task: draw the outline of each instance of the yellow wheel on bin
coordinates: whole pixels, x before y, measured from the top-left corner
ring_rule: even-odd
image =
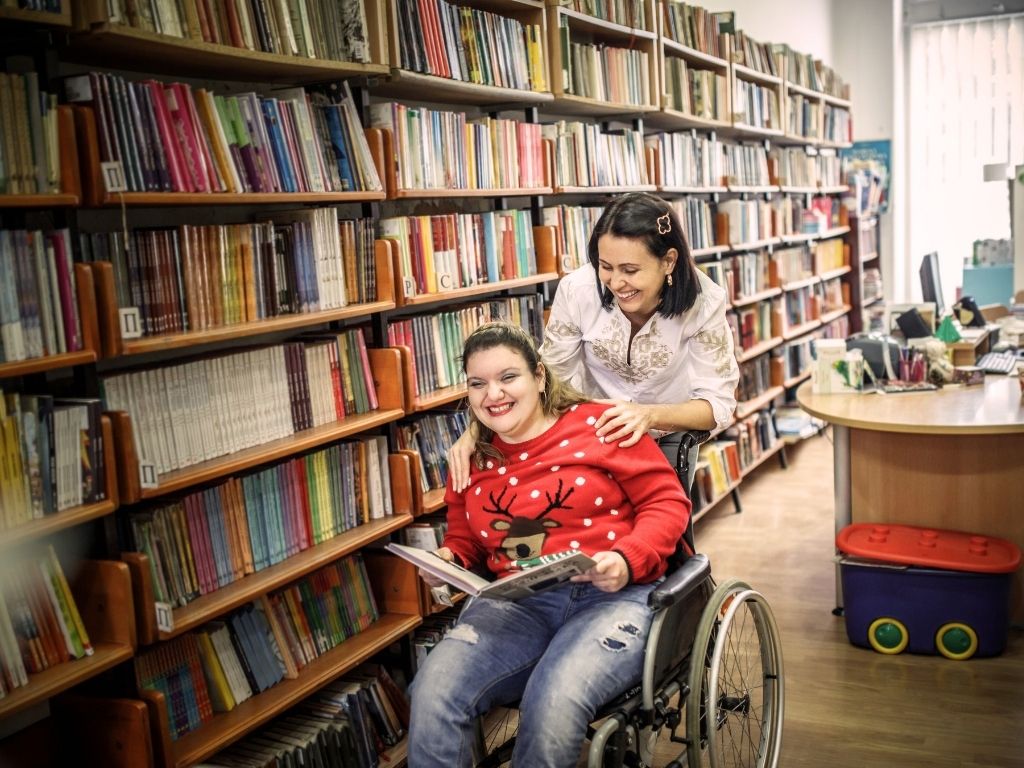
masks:
[[[906,647],[909,641],[909,634],[905,625],[897,619],[890,617],[882,617],[873,621],[868,630],[868,639],[872,648],[880,653],[892,655],[901,653]]]
[[[958,622],[950,622],[940,627],[935,636],[935,645],[940,654],[952,660],[966,660],[973,656],[977,650],[978,640],[976,632],[968,625]]]

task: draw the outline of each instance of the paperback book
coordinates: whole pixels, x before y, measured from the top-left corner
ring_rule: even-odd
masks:
[[[386,549],[470,595],[506,600],[518,600],[560,586],[573,576],[582,574],[595,565],[595,561],[578,550],[568,550],[535,558],[536,563],[518,572],[495,581],[490,581],[453,563],[446,561],[431,551],[389,542]]]

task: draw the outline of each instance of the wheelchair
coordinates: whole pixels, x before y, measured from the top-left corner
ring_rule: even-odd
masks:
[[[678,549],[664,582],[650,593],[648,602],[655,612],[645,651],[645,661],[641,681],[600,709],[589,727],[585,756],[587,768],[643,768],[653,765],[656,745],[659,756],[675,753],[667,768],[774,768],[779,761],[784,709],[783,661],[779,634],[770,606],[762,595],[738,579],[715,584],[707,556],[694,553],[692,517]],[[509,764],[518,720],[514,705],[481,719],[479,738],[479,768],[493,768]],[[684,432],[671,442],[676,472],[685,488],[689,489],[691,463],[697,447],[709,437],[709,432]]]

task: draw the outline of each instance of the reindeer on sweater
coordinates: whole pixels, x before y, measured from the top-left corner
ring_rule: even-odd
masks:
[[[572,509],[566,502],[575,489],[571,488],[563,495],[563,482],[560,478],[554,499],[550,493],[545,492],[548,502],[546,508],[534,518],[514,515],[509,512],[518,495],[513,495],[506,505],[502,506],[507,487],[495,498],[493,492],[488,494],[492,507],[483,507],[483,511],[496,516],[502,516],[509,519],[495,519],[490,524],[491,528],[506,533],[501,545],[501,549],[510,561],[541,556],[548,529],[561,527],[561,523],[552,519],[545,519],[546,515],[557,509]]]

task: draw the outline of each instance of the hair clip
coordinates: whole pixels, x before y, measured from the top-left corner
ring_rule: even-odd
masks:
[[[657,218],[656,220],[658,232],[661,236],[670,233],[672,229],[670,215],[667,213]]]

